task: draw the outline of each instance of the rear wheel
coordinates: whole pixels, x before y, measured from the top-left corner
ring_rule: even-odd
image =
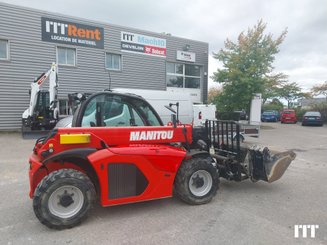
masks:
[[[195,205],[204,204],[210,202],[217,192],[219,184],[219,177],[217,168],[213,166],[209,158],[204,159],[202,158],[193,158],[183,162],[177,174],[174,185],[175,193],[180,199],[189,204]]]
[[[70,228],[79,224],[86,216],[93,204],[96,196],[94,186],[90,179],[84,174],[78,171],[71,169],[60,169],[62,170],[55,171],[51,173],[42,180],[37,187],[34,193],[33,202],[33,206],[35,214],[42,223],[50,228],[61,229]]]

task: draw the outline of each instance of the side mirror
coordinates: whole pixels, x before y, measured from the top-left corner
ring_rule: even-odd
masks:
[[[170,106],[165,105],[165,109],[166,108],[172,112],[172,113],[176,114],[176,111],[169,105]]]
[[[172,114],[171,116],[171,120],[174,128],[178,127],[177,126],[177,119],[175,114]]]

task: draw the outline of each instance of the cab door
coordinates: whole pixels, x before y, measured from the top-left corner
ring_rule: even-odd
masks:
[[[102,92],[89,97],[81,106],[74,116],[73,123],[73,127],[117,127],[140,126],[162,126],[162,121],[156,112],[144,99],[132,96],[109,92]]]

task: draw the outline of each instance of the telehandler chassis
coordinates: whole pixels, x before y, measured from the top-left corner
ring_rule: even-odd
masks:
[[[192,205],[209,203],[217,193],[220,177],[230,180],[241,181],[249,178],[253,181],[263,180],[269,182],[273,182],[281,177],[295,156],[294,152],[286,152],[271,154],[267,148],[249,147],[241,145],[239,134],[239,125],[232,121],[207,121],[204,128],[194,128],[190,125],[176,125],[175,121],[171,126],[90,127],[59,128],[50,132],[48,136],[38,139],[29,160],[30,196],[33,200],[33,208],[38,219],[45,225],[51,228],[62,229],[76,227],[86,216],[97,198],[102,206],[108,206],[131,203],[175,196]]]

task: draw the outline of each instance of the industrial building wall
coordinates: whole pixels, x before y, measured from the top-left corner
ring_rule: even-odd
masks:
[[[50,13],[3,3],[0,3],[0,39],[9,40],[9,60],[0,60],[0,130],[6,130],[17,129],[21,127],[21,116],[23,112],[29,105],[29,93],[30,85],[33,79],[49,69],[52,62],[56,62],[56,47],[76,47],[76,67],[59,66],[59,98],[66,98],[68,93],[77,92],[96,92],[109,87],[109,76],[108,71],[105,67],[105,52],[122,54],[122,71],[110,71],[111,81],[111,87],[138,88],[162,90],[166,90],[166,62],[176,62],[176,50],[181,50],[186,44],[190,46],[190,51],[196,53],[197,58],[195,64],[202,65],[202,96],[205,101],[207,97],[207,77],[208,65],[208,43],[201,42],[123,27]],[[41,17],[53,18],[65,21],[70,21],[88,25],[93,25],[104,28],[104,49],[65,45],[41,41]],[[131,32],[166,39],[167,46],[166,58],[126,52],[121,51],[121,31]],[[48,82],[43,87],[47,88]]]

